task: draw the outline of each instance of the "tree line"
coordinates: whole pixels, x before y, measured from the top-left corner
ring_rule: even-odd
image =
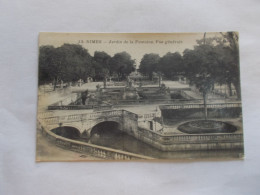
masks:
[[[142,74],[148,76],[151,80],[154,73],[162,74],[165,79],[173,80],[180,75],[184,76],[202,92],[206,96],[209,91],[213,89],[215,83],[221,84],[227,84],[230,93],[232,93],[231,86],[233,84],[236,90],[238,98],[240,98],[239,52],[238,47],[238,37],[236,33],[232,32],[221,33],[222,36],[210,38],[205,37],[197,41],[197,45],[192,49],[186,49],[182,55],[177,52],[173,53],[169,52],[161,57],[157,54],[152,53],[144,55],[140,63],[139,70]],[[135,68],[135,60],[126,52],[117,53],[113,56],[108,55],[105,51],[96,51],[92,57],[87,50],[80,45],[72,44],[65,44],[56,48],[52,46],[41,46],[39,53],[39,84],[41,84],[54,81],[54,86],[60,80],[67,82],[76,81],[80,79],[86,80],[89,76],[95,81],[100,81],[110,76],[119,80],[124,80]]]
[[[169,52],[161,57],[157,54],[152,53],[144,55],[141,61],[139,69],[141,73],[147,76],[151,79],[154,72],[160,73],[167,79],[172,80],[181,75],[186,77],[191,84],[195,85],[205,97],[209,91],[213,90],[216,83],[221,85],[226,84],[228,87],[230,95],[232,95],[231,85],[233,84],[237,93],[238,98],[241,99],[240,85],[239,58],[238,35],[234,32],[229,32],[227,33],[219,33],[222,35],[218,37],[202,38],[201,40],[197,40],[197,45],[192,49],[188,49],[184,50],[183,55],[177,52],[173,53]]]
[[[155,72],[160,73],[167,79],[173,79],[178,76],[184,76],[188,79],[190,84],[195,85],[198,90],[202,93],[203,97],[205,118],[207,121],[207,94],[213,90],[216,83],[221,85],[226,84],[229,90],[229,95],[232,95],[232,90],[231,85],[234,85],[238,99],[241,99],[240,82],[239,59],[238,34],[234,32],[229,32],[225,33],[220,33],[222,36],[216,37],[206,38],[206,32],[203,39],[197,41],[197,45],[192,49],[186,49],[183,53],[183,55],[177,52],[173,53],[168,53],[161,57],[157,54],[145,54],[140,63],[140,71],[151,78],[154,71]]]
[[[65,44],[61,46],[56,48],[48,45],[39,47],[39,84],[54,82],[54,85],[61,80],[65,82],[74,82],[80,79],[87,81],[88,77],[92,77],[94,81],[98,81],[102,80],[106,77],[111,76],[120,80],[125,79],[135,68],[135,62],[127,52],[123,52],[117,53],[112,57],[105,52],[101,51],[96,51],[92,57],[87,50],[80,45],[72,44]]]

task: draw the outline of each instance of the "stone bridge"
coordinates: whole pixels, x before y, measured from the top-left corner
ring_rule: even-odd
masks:
[[[135,137],[138,137],[138,128],[140,127],[149,129],[154,130],[156,126],[158,130],[162,128],[160,124],[154,121],[154,118],[161,117],[161,112],[159,111],[151,113],[145,114],[137,114],[124,110],[111,110],[109,111],[95,112],[93,113],[77,114],[62,116],[47,116],[39,116],[41,122],[48,130],[52,130],[61,127],[71,127],[77,130],[79,135],[83,137],[89,138],[92,134],[93,129],[97,126],[103,123],[107,123],[108,122],[116,124],[118,129],[126,132],[126,133]]]
[[[200,134],[187,134],[183,133],[177,134],[169,134],[169,135],[162,133],[163,128],[158,121],[162,114],[160,109],[155,112],[144,114],[138,114],[123,110],[117,110],[101,111],[97,112],[80,114],[75,114],[63,116],[54,116],[51,112],[39,113],[38,119],[44,129],[53,136],[56,135],[50,131],[56,129],[59,127],[68,127],[73,128],[80,137],[90,138],[95,129],[98,125],[103,124],[107,127],[111,127],[107,124],[116,124],[118,129],[124,131],[128,134],[133,136],[137,139],[154,147],[163,151],[173,151],[196,150],[218,150],[243,149],[243,133],[238,131],[234,133],[222,133]],[[200,108],[201,105],[169,105],[163,106],[165,110],[184,110],[188,108]],[[241,104],[217,104],[210,106],[215,108],[220,107],[220,108],[225,107],[240,108]],[[62,139],[59,135],[59,139]]]

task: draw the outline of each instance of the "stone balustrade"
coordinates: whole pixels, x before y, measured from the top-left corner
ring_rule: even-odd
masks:
[[[141,140],[148,144],[153,146],[164,151],[170,151],[193,150],[197,150],[220,149],[243,149],[243,133],[225,133],[203,134],[185,134],[169,135],[165,135],[161,133],[146,129],[139,128],[138,134],[139,140]]]
[[[153,158],[141,155],[131,153],[114,149],[109,148],[92,144],[87,143],[73,140],[62,137],[55,134],[48,130],[42,126],[40,121],[38,121],[38,125],[43,135],[49,140],[56,145],[63,148],[81,153],[86,153],[91,155],[102,159],[113,160],[149,160],[153,159]]]
[[[157,117],[157,113],[147,113],[149,114],[138,115],[139,118],[143,118],[147,120],[149,119],[153,119],[153,118]]]
[[[53,112],[51,111],[47,112],[38,112],[38,118],[43,118],[52,117],[53,116]]]
[[[224,133],[204,134],[186,134],[168,135],[164,135],[160,133],[153,131],[145,129],[139,129],[142,135],[153,139],[155,141],[159,141],[163,143],[170,143],[168,142],[174,143],[178,143],[189,142],[189,143],[193,142],[197,142],[201,143],[211,141],[217,141],[215,142],[224,141],[242,141],[243,139],[243,134],[241,133]]]
[[[103,117],[122,117],[124,111],[125,112],[127,111],[119,110],[113,110],[111,111],[107,111],[91,113],[80,114],[76,114],[63,116],[56,116],[52,117],[44,118],[44,121],[47,125],[54,124],[62,123],[67,122],[75,122],[85,120],[92,120],[97,119]]]
[[[138,119],[138,118],[148,120],[148,119],[152,119],[158,115],[155,113],[140,115],[124,110],[112,110],[110,111],[97,112],[93,113],[78,114],[63,116],[57,116],[44,118],[44,120],[47,125],[54,124],[62,123],[67,122],[75,122],[85,120],[93,120],[104,117],[128,117],[131,119],[139,120]]]
[[[184,104],[180,105],[176,104],[178,105],[162,105],[161,104],[160,109],[183,109],[200,108],[204,108],[204,104]],[[207,104],[207,108],[228,108],[241,107],[241,103],[218,103],[214,104]]]
[[[164,151],[196,150],[223,149],[239,149],[243,148],[243,133],[223,133],[201,134],[164,134],[162,129],[154,131],[145,128],[141,128],[137,126],[138,129],[133,133],[131,135],[144,142],[155,147]],[[97,120],[101,118],[106,118],[110,119],[113,117],[123,117],[118,119],[127,125],[128,119],[139,122],[146,121],[151,121],[155,118],[160,116],[160,112],[156,112],[145,114],[137,114],[124,110],[109,110],[111,111],[95,112],[96,113],[77,114],[65,116],[59,116],[42,119],[43,123],[48,125],[53,124],[58,124],[66,122],[69,123],[86,120]],[[226,104],[211,104],[209,105],[211,108],[234,107],[238,107],[242,105],[239,103],[230,103]],[[170,105],[171,109],[176,109],[189,108],[201,108],[202,104],[192,104],[190,105]],[[100,148],[94,151],[102,151]],[[131,129],[130,125],[125,127]],[[63,141],[68,139],[62,138]],[[57,136],[51,132],[53,136]],[[102,152],[98,152],[101,156]],[[70,144],[70,149],[72,146]],[[108,158],[112,158],[111,156]]]

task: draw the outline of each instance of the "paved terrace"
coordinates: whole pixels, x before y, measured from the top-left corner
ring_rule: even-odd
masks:
[[[41,93],[43,92],[39,92],[39,96],[38,105],[39,112],[42,112],[47,111],[47,106],[49,105],[63,100],[70,95],[74,91],[84,91],[88,89],[90,91],[95,91],[96,89],[96,85],[100,85],[103,86],[103,82],[94,82],[90,83],[86,83],[84,84],[80,87],[70,87],[62,90],[52,91],[54,92],[49,92],[46,94]],[[150,113],[155,111],[159,109],[159,106],[154,104],[152,105],[147,104],[145,105],[122,105],[125,111],[126,110],[137,114],[141,114]],[[86,109],[82,110],[66,110],[66,112],[63,111],[65,110],[56,110],[52,113],[56,116],[72,115],[77,114],[93,113],[94,111],[91,109],[88,110]],[[234,100],[227,99],[223,98],[220,98],[219,96],[211,94],[209,97],[208,103],[212,104],[217,103],[227,103],[234,102]],[[181,89],[190,87],[186,84],[183,84],[176,81],[163,81],[163,83],[165,83],[167,87],[170,87],[170,89]],[[185,91],[188,95],[195,99],[203,99],[201,95],[192,91]],[[145,85],[145,87],[154,87],[158,85],[156,85]],[[109,84],[107,88],[111,88],[118,87],[118,86],[109,86]],[[182,104],[190,104],[187,102],[179,102]],[[204,102],[201,100],[199,103],[200,104]],[[117,109],[121,109],[123,108],[119,108]]]

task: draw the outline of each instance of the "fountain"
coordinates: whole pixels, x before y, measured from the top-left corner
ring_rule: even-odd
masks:
[[[211,133],[232,133],[236,131],[237,129],[234,125],[225,122],[212,120],[197,120],[193,121],[190,121],[180,125],[178,128],[179,131],[190,134]]]

